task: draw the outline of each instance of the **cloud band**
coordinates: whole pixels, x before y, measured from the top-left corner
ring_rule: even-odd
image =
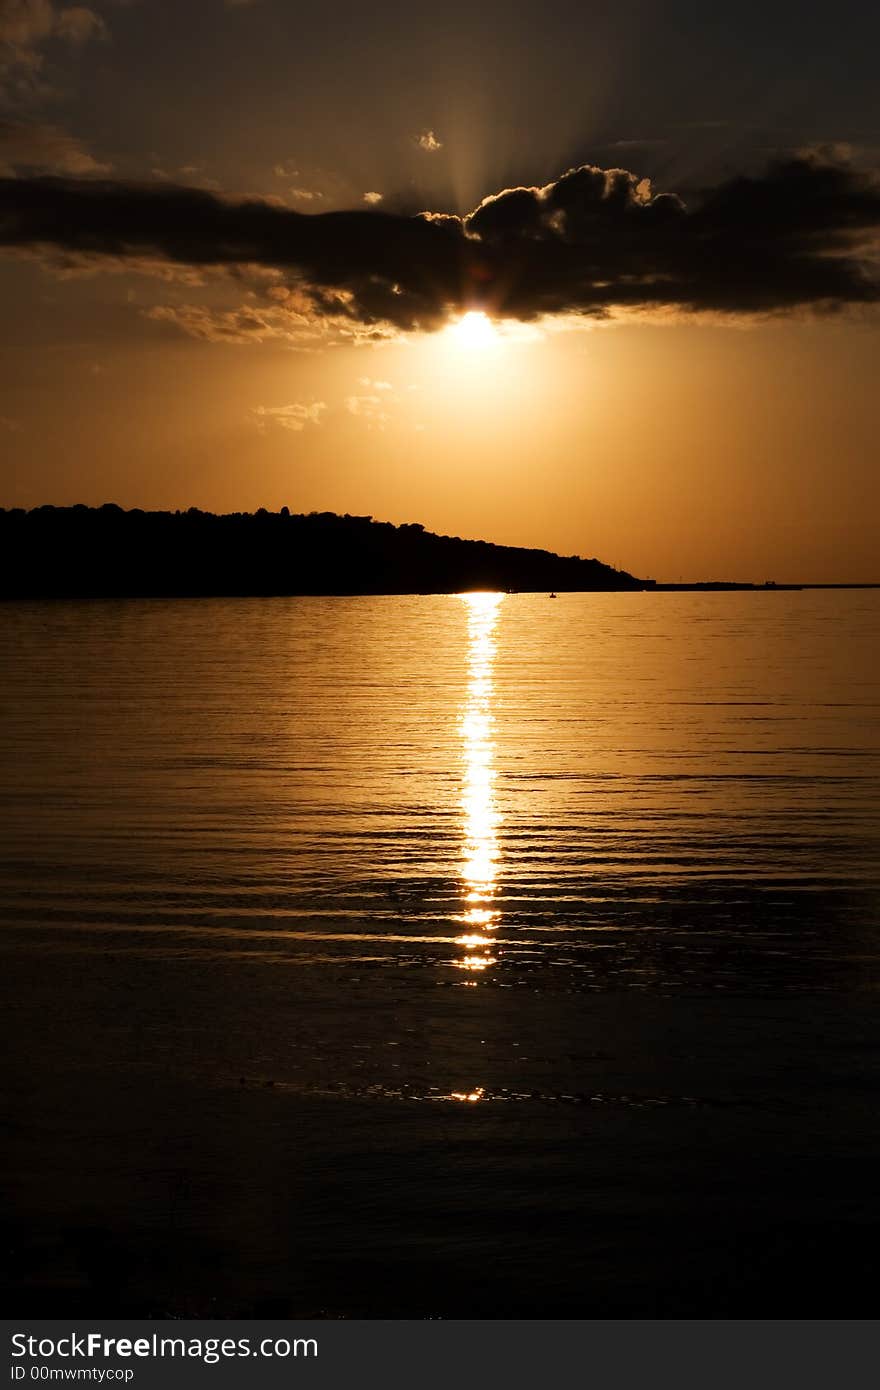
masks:
[[[673,194],[654,195],[646,181],[625,170],[581,166],[542,188],[511,188],[485,200],[467,217],[428,213],[411,216],[373,211],[301,213],[268,201],[232,199],[180,185],[137,185],[105,180],[37,177],[0,179],[0,246],[92,258],[160,260],[195,267],[258,266],[271,269],[305,295],[315,316],[345,315],[362,324],[389,324],[399,329],[432,329],[456,310],[482,308],[502,316],[527,320],[545,315],[577,314],[600,318],[618,310],[673,308],[695,313],[751,314],[874,303],[880,291],[877,254],[880,225],[880,178],[830,154],[807,154],[776,163],[759,176],[733,178],[685,202]]]

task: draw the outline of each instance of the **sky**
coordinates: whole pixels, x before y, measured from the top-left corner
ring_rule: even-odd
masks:
[[[0,506],[115,502],[127,507],[350,512],[454,534],[593,557],[656,580],[877,581],[876,365],[880,319],[880,116],[875,93],[880,10],[864,5],[649,3],[645,0],[405,4],[260,0],[93,0],[0,0],[0,292],[6,309],[0,353]]]

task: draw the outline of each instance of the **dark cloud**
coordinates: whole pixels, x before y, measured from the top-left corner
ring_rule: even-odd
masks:
[[[194,188],[52,178],[0,179],[0,245],[75,256],[234,269],[245,265],[269,268],[307,300],[313,315],[346,316],[356,323],[430,329],[456,310],[475,307],[522,320],[568,312],[599,318],[615,311],[667,308],[696,313],[750,314],[873,303],[878,299],[877,251],[880,226],[880,180],[832,151],[818,151],[776,163],[760,176],[735,178],[683,201],[671,194],[654,195],[647,181],[622,169],[576,168],[542,188],[513,188],[486,199],[465,219],[437,213],[408,216],[372,211],[303,214],[267,200],[234,201]]]
[[[205,191],[170,184],[137,185],[95,180],[33,178],[0,180],[0,244],[10,248],[37,248],[78,258],[95,257],[130,258],[135,262],[162,257],[169,261],[197,267],[268,266],[306,283],[316,312],[345,313],[363,322],[386,320],[401,327],[432,326],[444,314],[444,304],[458,302],[464,290],[461,277],[467,257],[462,225],[456,218],[441,226],[423,218],[363,211],[304,214],[266,200],[230,201]]]

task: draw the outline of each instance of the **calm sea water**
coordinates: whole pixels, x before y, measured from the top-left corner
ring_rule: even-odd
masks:
[[[808,592],[710,595],[539,595],[7,605],[2,612],[6,677],[3,692],[3,924],[22,949],[263,958],[298,969],[369,974],[381,992],[383,972],[426,971],[437,984],[576,989],[820,989],[873,982],[880,834],[880,594]]]
[[[21,1145],[9,1178],[23,1210],[55,1213],[57,1249],[65,1249],[65,1223],[130,1220],[130,1184],[204,1229],[228,1226],[230,1203],[207,1200],[239,1164],[258,1170],[263,1254],[286,1182],[274,1157],[228,1150],[253,1092],[272,1090],[274,1106],[299,1106],[315,1149],[303,1222],[318,1221],[307,1264],[323,1305],[333,1306],[340,1270],[314,1253],[342,1240],[315,1171],[342,1163],[339,1131],[357,1115],[360,1184],[376,1146],[397,1144],[389,1115],[419,1110],[420,1156],[451,1112],[547,1115],[557,1106],[611,1112],[763,1102],[786,1108],[810,1095],[819,1056],[845,1058],[849,1115],[866,1101],[863,1039],[845,1031],[865,1013],[880,979],[880,663],[880,592],[799,592],[733,594],[496,595],[6,604],[2,607],[0,937],[16,1061],[7,1077]],[[391,1264],[378,1177],[356,1210]],[[398,1176],[410,1214],[445,1205],[421,1191],[411,1151]],[[184,1159],[170,1111],[209,1105]],[[545,1119],[517,1158],[524,1174],[560,1136]],[[67,1194],[45,1206],[54,1145]],[[557,1223],[570,1211],[578,1164],[566,1169]],[[342,1296],[340,1307],[368,1307],[364,1276]],[[486,1212],[486,1193],[470,1162],[472,1208]],[[430,1280],[418,1308],[446,1307]],[[115,1126],[101,1119],[100,1096],[111,1095]],[[546,1307],[571,1309],[552,1291]]]

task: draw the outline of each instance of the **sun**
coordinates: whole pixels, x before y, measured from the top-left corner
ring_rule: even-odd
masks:
[[[472,310],[465,313],[451,323],[446,330],[447,334],[459,348],[469,351],[481,351],[494,346],[499,342],[500,336],[497,329],[487,314],[479,310]]]

